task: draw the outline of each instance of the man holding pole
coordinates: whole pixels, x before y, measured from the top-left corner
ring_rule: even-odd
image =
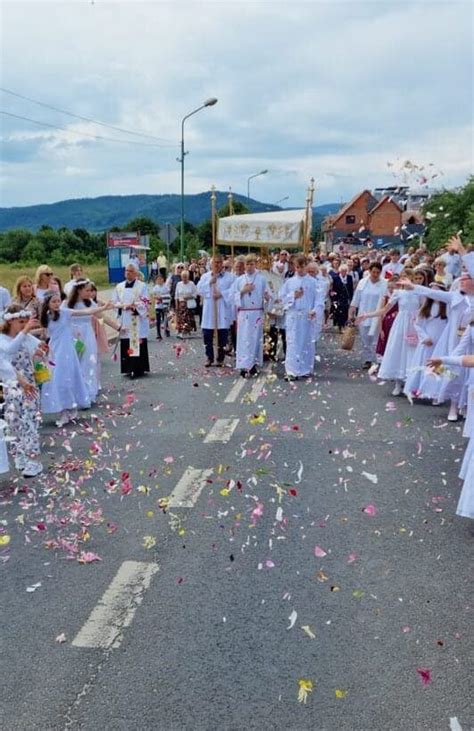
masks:
[[[215,364],[219,367],[224,366],[225,350],[228,339],[228,333],[231,317],[231,307],[232,287],[234,279],[232,273],[223,271],[223,258],[217,254],[212,259],[211,271],[205,273],[201,278],[197,286],[198,292],[202,299],[203,306],[202,319],[202,328],[206,357],[205,367],[211,367]],[[215,361],[214,342],[215,338],[217,342],[217,361]]]
[[[258,374],[257,366],[263,366],[264,311],[265,304],[271,300],[271,291],[263,274],[256,270],[256,257],[252,254],[245,256],[245,273],[237,278],[233,287],[235,302],[237,309],[237,331],[236,368],[240,369],[241,376],[247,378]]]

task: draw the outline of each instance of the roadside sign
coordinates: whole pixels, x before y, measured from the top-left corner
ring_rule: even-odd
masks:
[[[168,247],[175,241],[178,236],[178,232],[176,228],[170,223],[166,223],[166,224],[160,227],[160,236],[165,243]]]

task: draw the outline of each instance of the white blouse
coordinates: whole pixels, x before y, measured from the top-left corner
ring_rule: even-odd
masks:
[[[198,293],[196,286],[193,282],[189,282],[185,283],[181,281],[176,285],[175,295],[175,299],[183,301],[186,299],[191,299],[196,297]]]

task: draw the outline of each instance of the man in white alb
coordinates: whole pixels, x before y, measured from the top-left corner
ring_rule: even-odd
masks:
[[[231,290],[234,279],[232,273],[223,271],[223,259],[219,254],[212,258],[212,270],[204,274],[198,282],[197,289],[202,301],[203,310],[201,323],[205,350],[207,359],[204,367],[212,367],[214,363],[219,367],[224,366],[225,350],[227,343],[231,317]],[[215,362],[214,341],[214,331],[217,331],[217,361]]]
[[[301,255],[295,258],[295,275],[285,281],[280,294],[286,314],[286,337],[285,380],[291,381],[299,377],[311,376],[314,370],[315,342],[314,319],[316,315],[317,289],[315,279],[306,273],[307,260],[305,256]]]
[[[237,331],[236,368],[239,369],[242,377],[257,375],[257,366],[263,366],[264,308],[271,298],[271,293],[264,275],[256,270],[256,255],[250,254],[245,257],[245,274],[237,278],[233,286],[234,299],[237,310]]]

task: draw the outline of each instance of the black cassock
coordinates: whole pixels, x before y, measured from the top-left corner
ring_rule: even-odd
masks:
[[[130,348],[130,338],[125,338],[120,340],[120,357],[121,373],[129,375],[133,377],[139,377],[150,372],[147,338],[141,338],[140,343],[139,356],[130,356],[128,352]],[[133,287],[134,283],[125,282],[125,288],[129,288]],[[119,309],[119,317],[122,312]]]

